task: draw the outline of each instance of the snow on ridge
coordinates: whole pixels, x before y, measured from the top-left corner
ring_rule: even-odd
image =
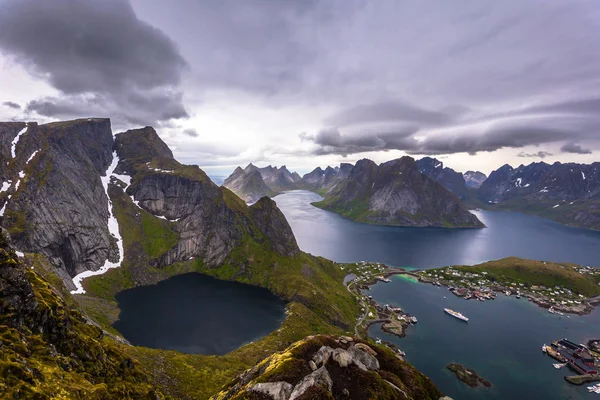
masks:
[[[556,205],[552,207],[555,208],[556,208],[560,206],[560,204],[556,204]]]
[[[3,182],[2,187],[0,189],[0,193],[7,191],[10,187],[11,185],[11,181],[6,181],[8,182]]]
[[[29,163],[36,155],[40,150],[36,150],[28,159],[26,162],[26,164],[30,164]]]
[[[119,159],[116,150],[113,154],[113,159],[104,176],[100,178],[108,200],[107,205],[109,214],[108,223],[109,234],[116,239],[119,252],[119,260],[116,262],[112,262],[107,259],[102,267],[96,271],[85,271],[77,275],[72,279],[75,286],[76,290],[71,291],[71,294],[86,294],[85,290],[82,285],[82,281],[87,277],[101,275],[105,273],[110,269],[119,267],[123,261],[124,255],[123,241],[119,231],[119,227],[118,222],[112,210],[112,202],[109,197],[108,190],[109,183],[114,171],[118,165]]]
[[[16,157],[16,147],[20,139],[21,135],[27,131],[27,127],[26,127],[22,129],[13,140],[11,144],[11,155],[13,159]]]
[[[20,257],[24,257],[24,253],[19,251],[15,251],[16,255]]]
[[[586,177],[584,172],[582,170],[581,173],[583,180],[586,180]]]
[[[521,187],[522,178],[520,177],[516,179],[515,186],[517,187]]]

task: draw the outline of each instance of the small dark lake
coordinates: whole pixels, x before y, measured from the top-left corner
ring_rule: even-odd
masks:
[[[122,335],[134,345],[171,350],[194,354],[221,355],[236,349],[245,344],[263,337],[280,326],[285,317],[285,302],[266,289],[240,283],[220,280],[197,273],[191,273],[172,277],[155,285],[138,287],[118,293],[116,297],[121,312],[118,321],[112,324]]]

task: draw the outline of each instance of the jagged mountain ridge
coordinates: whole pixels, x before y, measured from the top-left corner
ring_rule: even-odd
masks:
[[[264,196],[273,196],[277,193],[271,189],[264,181],[258,169],[252,169],[247,172],[240,167],[237,167],[233,173],[224,181],[223,185],[235,193],[247,203],[254,203]]]
[[[10,155],[12,142],[16,156],[0,169],[3,182],[0,204],[3,208],[2,224],[10,233],[17,247],[23,251],[43,253],[56,267],[56,271],[68,286],[72,277],[79,273],[98,270],[106,261],[115,262],[119,260],[118,238],[111,235],[107,226],[109,219],[109,202],[101,181],[113,159],[113,151],[119,161],[106,189],[112,200],[118,199],[165,222],[177,238],[162,254],[145,254],[125,248],[125,255],[131,253],[130,261],[146,262],[159,267],[192,258],[199,258],[207,267],[219,265],[247,234],[290,255],[299,251],[289,225],[274,203],[260,204],[261,210],[267,208],[276,215],[269,219],[269,223],[253,221],[254,217],[265,213],[253,213],[228,190],[217,186],[197,166],[185,166],[177,162],[168,148],[151,127],[128,131],[113,137],[109,119],[83,119],[42,125],[31,124],[15,123],[0,123],[2,155]],[[282,227],[267,226],[271,223]]]
[[[379,224],[409,226],[483,227],[482,223],[461,204],[460,200],[441,185],[420,172],[416,162],[409,156],[378,165],[367,159],[361,160],[353,167],[348,176],[327,195],[324,200],[314,205],[342,214],[357,221]]]
[[[530,213],[552,219],[562,223],[594,229],[600,229],[600,163],[587,164],[565,163],[557,162],[551,165],[543,162],[539,162],[514,168],[507,164],[492,172],[478,190],[479,199],[493,209],[500,209]]]

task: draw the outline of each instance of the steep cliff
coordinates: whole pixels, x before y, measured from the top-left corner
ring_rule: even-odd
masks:
[[[0,197],[2,225],[10,232],[17,247],[24,250],[44,253],[57,267],[56,271],[66,280],[81,271],[98,269],[108,259],[115,261],[118,257],[117,247],[107,228],[108,211],[107,206],[108,201],[100,179],[111,162],[113,142],[109,119],[86,119],[40,125],[29,123],[26,130],[18,138],[16,129],[10,129],[11,123],[3,123],[2,154],[9,154],[7,143],[12,141],[14,157],[10,156],[3,171],[4,190]]]
[[[323,201],[314,204],[320,207],[336,212],[357,221],[379,224],[409,226],[476,227],[483,227],[482,223],[462,205],[459,199],[436,182],[420,172],[413,158],[406,157],[378,165],[367,159],[358,161],[350,172],[347,178],[328,193]]]
[[[515,168],[506,165],[491,173],[487,180],[482,184],[478,191],[478,196],[489,208],[523,212],[541,216],[555,220],[562,223],[594,229],[600,229],[600,163],[587,164],[561,163],[548,164],[541,162]]]

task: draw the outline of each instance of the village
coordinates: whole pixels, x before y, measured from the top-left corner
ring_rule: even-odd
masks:
[[[563,286],[547,287],[543,285],[531,285],[527,283],[521,283],[513,282],[508,279],[504,281],[492,278],[487,271],[475,272],[462,271],[452,267],[446,267],[441,269],[418,271],[418,275],[421,282],[448,287],[453,294],[467,300],[471,299],[481,301],[494,300],[499,293],[508,296],[513,296],[517,298],[525,298],[549,310],[547,311],[561,316],[565,313],[580,314],[588,314],[593,308],[591,302],[598,301],[598,298],[590,299]],[[581,274],[596,275],[600,274],[599,269],[588,267],[580,267],[575,270]]]

